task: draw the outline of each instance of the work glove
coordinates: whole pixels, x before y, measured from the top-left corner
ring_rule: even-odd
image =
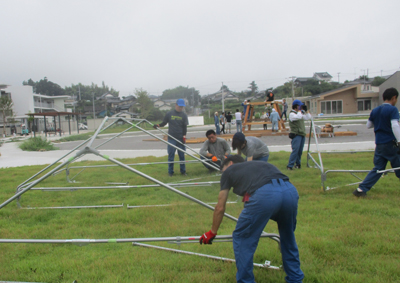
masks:
[[[214,162],[217,162],[218,160],[219,159],[215,156],[212,156],[211,160]]]
[[[214,234],[211,230],[207,232],[202,235],[199,242],[201,243],[199,244],[212,244],[212,240],[214,239],[217,234]]]
[[[157,129],[159,126],[159,124],[156,124],[152,126],[154,127],[152,128]]]

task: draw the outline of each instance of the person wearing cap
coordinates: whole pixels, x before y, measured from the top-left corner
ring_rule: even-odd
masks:
[[[231,152],[230,147],[228,143],[225,139],[217,137],[216,132],[211,129],[206,132],[207,139],[204,143],[202,147],[199,152],[202,160],[206,158],[208,163],[212,163],[219,168],[221,167],[221,163]],[[205,163],[202,163],[211,173],[216,170]]]
[[[292,104],[292,109],[289,115],[289,123],[290,131],[289,138],[292,138],[291,144],[292,150],[287,167],[288,170],[293,170],[293,167],[300,169],[301,167],[301,158],[305,142],[305,138],[306,134],[304,120],[311,120],[311,115],[307,111],[307,106],[299,100],[295,99]]]
[[[173,162],[175,157],[176,147],[182,149],[183,151],[178,151],[179,160],[181,161],[185,161],[185,153],[184,155],[185,147],[186,137],[188,121],[188,116],[183,110],[185,106],[185,101],[182,99],[178,99],[175,105],[175,109],[168,112],[165,116],[162,123],[153,126],[154,128],[163,127],[167,124],[169,125],[168,132],[168,142],[169,144],[167,148],[168,156],[168,172],[169,176],[173,176],[174,172],[174,166]],[[180,167],[180,171],[182,175],[186,175],[186,170],[185,163],[181,162]]]
[[[219,135],[221,134],[220,129],[220,122],[218,114],[218,112],[215,112],[214,115],[214,122],[216,129],[216,134]]]
[[[272,124],[272,132],[276,131],[277,132],[279,128],[278,125],[278,121],[280,120],[279,113],[274,109],[272,109],[272,112],[270,116],[270,120]]]
[[[238,154],[244,154],[246,157],[246,161],[258,160],[267,162],[269,157],[269,150],[266,144],[258,138],[251,136],[247,137],[242,133],[235,133],[232,140],[232,146],[233,150],[238,150]]]
[[[238,195],[243,196],[244,208],[239,217],[235,229],[232,234],[233,240],[233,246],[237,270],[236,277],[237,282],[255,282],[253,271],[253,257],[256,250],[262,233],[270,219],[277,222],[280,238],[280,245],[283,267],[286,274],[286,282],[297,283],[302,282],[304,275],[300,267],[300,256],[294,233],[296,228],[299,195],[295,187],[289,182],[289,178],[281,172],[272,164],[260,161],[246,162],[237,154],[226,158],[222,165],[222,174],[220,182],[220,191],[218,197],[218,202],[215,207],[211,229],[200,237],[200,244],[211,244],[217,233],[225,213],[229,191],[233,186],[233,192]]]

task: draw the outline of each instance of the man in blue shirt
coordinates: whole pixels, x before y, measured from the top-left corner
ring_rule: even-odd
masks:
[[[367,122],[367,128],[374,128],[376,145],[374,157],[374,167],[359,186],[353,193],[356,197],[365,197],[367,192],[374,186],[383,173],[377,173],[378,170],[385,170],[388,161],[390,161],[392,168],[400,167],[400,155],[398,154],[400,139],[399,112],[395,106],[399,95],[398,91],[394,88],[389,88],[384,91],[383,96],[384,104],[373,109]],[[397,177],[400,178],[400,170],[395,171]]]

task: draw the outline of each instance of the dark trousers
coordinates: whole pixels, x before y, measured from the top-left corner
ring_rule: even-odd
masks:
[[[301,157],[302,155],[305,142],[305,137],[300,135],[297,135],[292,139],[291,144],[292,148],[292,152],[290,156],[288,165],[287,166],[291,168],[295,165],[301,165]]]
[[[177,149],[169,145],[168,145],[167,149],[168,153],[168,160],[169,162],[173,162],[174,161],[175,153],[177,150]],[[184,150],[185,150],[185,146],[181,143],[180,143],[173,139],[169,138],[168,137],[168,142],[173,145]],[[170,174],[174,174],[174,165],[173,163],[169,163],[168,166],[168,173]],[[180,162],[181,161],[185,161],[185,153],[178,150],[178,154]],[[180,172],[182,173],[186,173],[185,164],[186,163],[181,163],[180,166]],[[181,142],[183,142],[183,139],[180,139]]]
[[[236,282],[255,282],[253,271],[253,257],[259,241],[262,232],[270,219],[277,221],[280,236],[280,240],[283,265],[286,275],[286,282],[297,283],[302,281],[304,275],[300,267],[299,253],[294,233],[296,226],[296,221],[299,195],[295,187],[288,181],[274,179],[271,183],[267,184],[256,190],[245,204],[243,211],[240,215],[235,229],[233,233],[233,245],[237,269]]]
[[[376,173],[377,170],[385,170],[387,163],[390,162],[393,169],[394,168],[400,167],[400,155],[396,152],[398,152],[398,148],[393,142],[383,144],[377,144],[375,150],[374,158],[373,163],[374,163],[374,167],[359,186],[360,190],[361,189],[365,192],[369,191],[376,183],[379,179],[383,173]],[[400,178],[400,170],[396,170],[395,173],[398,178]]]

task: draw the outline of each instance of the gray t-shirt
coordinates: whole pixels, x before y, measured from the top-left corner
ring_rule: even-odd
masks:
[[[262,161],[252,161],[250,162],[236,163],[227,168],[223,173],[220,180],[221,190],[229,189],[233,187],[233,192],[238,195],[243,196],[246,192],[251,195],[258,189],[266,184],[270,183],[272,179],[281,179],[285,181],[289,181],[289,178],[281,172],[273,165],[269,163]]]
[[[207,140],[204,143],[201,149],[200,150],[200,154],[206,157],[207,153],[207,152],[212,154],[216,156],[218,159],[222,159],[225,155],[230,154],[231,150],[229,145],[225,139],[217,137],[216,143],[212,143]]]
[[[183,111],[179,112],[175,110],[170,110],[165,116],[162,123],[159,123],[160,127],[163,127],[167,124],[169,124],[168,133],[170,135],[177,139],[182,139],[184,135],[186,135],[187,131],[188,119],[187,115]]]
[[[246,144],[245,148],[241,149],[241,153],[242,153],[247,157],[252,157],[255,159],[267,156],[269,155],[269,150],[266,144],[256,137],[248,136],[250,137],[246,137],[247,144]]]

